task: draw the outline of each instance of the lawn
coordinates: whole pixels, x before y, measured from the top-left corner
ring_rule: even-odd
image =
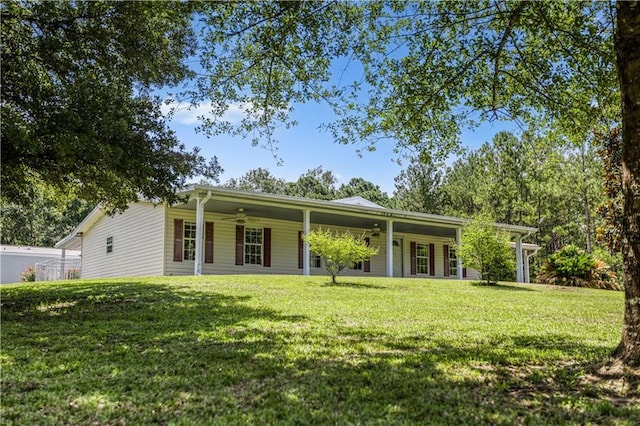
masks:
[[[640,398],[630,374],[607,373],[602,367],[617,344],[622,326],[623,298],[622,292],[512,284],[488,287],[457,281],[342,277],[343,285],[329,285],[326,277],[278,276],[210,276],[117,279],[3,286],[1,306],[2,424],[357,424],[640,424]]]

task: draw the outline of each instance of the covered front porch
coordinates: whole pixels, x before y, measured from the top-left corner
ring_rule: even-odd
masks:
[[[297,268],[293,265],[290,272],[311,275],[315,262],[311,255],[309,245],[300,238],[315,228],[347,229],[356,235],[364,235],[372,245],[380,247],[379,259],[373,259],[368,272],[376,276],[399,277],[422,276],[430,277],[475,278],[474,271],[466,271],[463,264],[455,257],[455,248],[460,240],[465,219],[383,208],[359,197],[333,201],[315,200],[286,196],[249,192],[196,185],[190,192],[190,201],[168,209],[195,211],[195,256],[192,274],[203,275],[206,239],[205,221],[211,220],[224,226],[251,227],[274,221],[286,224],[281,226],[283,232],[298,233]],[[535,232],[534,228],[499,225],[510,231],[515,239],[514,244],[517,262],[516,275],[519,282],[528,282],[525,264],[526,254],[522,240],[525,235]],[[269,261],[285,250],[280,247],[283,243],[276,243],[273,255],[269,247]]]

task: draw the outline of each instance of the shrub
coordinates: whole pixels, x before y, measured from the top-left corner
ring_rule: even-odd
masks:
[[[336,284],[336,276],[345,268],[353,265],[359,262],[367,260],[372,256],[378,254],[378,248],[368,247],[363,237],[357,237],[347,231],[343,233],[333,233],[328,230],[318,229],[311,232],[303,238],[310,244],[310,249],[324,260],[327,271],[332,279],[332,283]]]
[[[23,282],[35,282],[36,278],[36,273],[34,264],[30,264],[24,271],[20,273],[20,280]]]
[[[621,253],[617,253],[613,254],[609,252],[609,250],[599,247],[595,247],[592,253],[592,255],[596,261],[608,265],[608,269],[617,276],[617,282],[620,287],[624,289],[623,268],[623,261]]]
[[[541,270],[537,277],[537,281],[545,284],[582,287],[617,290],[621,290],[618,280],[618,276],[607,263],[601,260],[595,260],[592,255],[574,246],[566,246],[550,256],[546,259]]]
[[[587,279],[591,273],[595,266],[595,261],[591,255],[580,249],[572,245],[569,245],[556,252],[549,257],[549,264],[558,274],[567,278],[576,278]]]
[[[482,278],[489,284],[496,281],[504,276],[506,271],[512,271],[515,266],[512,251],[509,244],[510,239],[508,233],[498,230],[492,220],[487,215],[481,215],[468,222],[463,228],[461,244],[458,250],[458,255],[461,259],[463,264],[468,267],[476,270],[480,273]]]

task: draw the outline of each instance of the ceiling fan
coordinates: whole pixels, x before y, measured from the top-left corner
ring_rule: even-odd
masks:
[[[233,221],[237,224],[244,224],[247,222],[255,222],[259,220],[260,219],[250,217],[246,214],[244,208],[238,208],[238,211],[235,215],[231,217],[224,218],[221,220],[226,220]]]
[[[379,227],[377,223],[375,223],[371,229],[370,232],[372,237],[376,238],[380,236],[381,229]]]

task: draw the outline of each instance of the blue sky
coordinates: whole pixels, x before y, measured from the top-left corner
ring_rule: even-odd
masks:
[[[206,107],[194,110],[181,109],[175,113],[170,123],[171,128],[175,131],[180,141],[189,147],[198,146],[205,157],[217,156],[219,163],[225,170],[221,177],[221,184],[232,178],[238,178],[248,171],[259,167],[268,169],[275,176],[292,182],[308,170],[320,166],[325,170],[331,170],[338,179],[338,186],[354,177],[360,177],[377,185],[391,197],[394,190],[394,179],[407,164],[400,165],[395,161],[399,156],[393,152],[393,143],[378,143],[375,152],[364,152],[360,158],[356,152],[358,145],[343,145],[334,143],[331,135],[318,127],[322,124],[332,121],[334,117],[330,108],[315,104],[297,106],[293,116],[300,123],[296,127],[278,130],[274,138],[279,141],[276,146],[283,163],[281,166],[270,150],[259,146],[253,147],[250,140],[224,135],[208,138],[204,135],[195,131],[198,121],[197,117],[206,113]],[[502,130],[518,131],[517,124],[499,122],[485,124],[473,131],[465,131],[461,136],[462,145],[474,149],[491,140],[496,133]],[[235,108],[231,108],[226,118],[232,121],[240,119],[242,112]]]

